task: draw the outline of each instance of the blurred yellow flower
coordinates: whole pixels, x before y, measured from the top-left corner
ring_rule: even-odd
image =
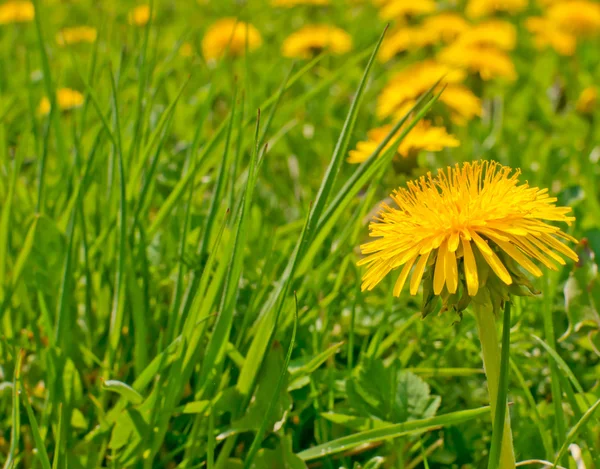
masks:
[[[379,118],[384,118],[397,113],[404,113],[411,106],[415,99],[425,92],[436,83],[439,79],[443,78],[443,83],[453,84],[462,82],[466,76],[465,72],[451,67],[433,60],[427,60],[410,65],[396,74],[391,78],[383,89],[378,98],[377,107],[377,114]]]
[[[422,29],[435,38],[435,42],[450,42],[469,28],[469,24],[460,14],[447,12],[425,18],[421,25]]]
[[[150,6],[146,4],[142,4],[144,5],[139,5],[132,9],[129,13],[128,19],[130,24],[140,26],[145,26],[148,22],[150,18]]]
[[[515,80],[517,76],[513,62],[507,53],[497,48],[484,46],[478,46],[464,47],[460,44],[453,44],[440,51],[437,58],[442,62],[461,68],[468,70],[473,73],[478,73],[483,80],[490,80],[494,78],[505,78],[509,80]]]
[[[410,132],[404,138],[397,149],[397,155],[401,157],[407,157],[422,150],[431,151],[440,151],[448,147],[457,147],[461,143],[452,135],[447,133],[447,130],[443,127],[434,126],[428,121],[424,120],[420,120]],[[368,140],[358,142],[356,148],[350,151],[347,161],[354,164],[361,163],[369,158],[369,157],[386,136],[392,129],[391,125],[385,126],[373,129],[368,132]],[[402,132],[401,128],[384,149],[385,152],[392,144],[394,139]]]
[[[79,107],[84,103],[84,95],[75,90],[67,88],[62,88],[56,91],[56,99],[59,110],[68,110]],[[51,105],[50,101],[47,97],[43,97],[39,104],[38,111],[39,115],[48,115],[51,109]]]
[[[330,0],[271,0],[271,5],[279,7],[292,7],[301,5],[324,6],[330,5]]]
[[[402,26],[391,33],[382,44],[378,56],[379,60],[384,63],[390,60],[395,56],[400,53],[411,50],[415,50],[429,45],[433,45],[439,43],[439,35],[436,31],[427,29],[420,26],[412,27]]]
[[[185,58],[189,58],[193,56],[194,54],[194,50],[192,44],[188,42],[185,42],[180,46],[179,51],[179,55]]]
[[[528,0],[469,0],[466,10],[466,14],[471,17],[480,17],[492,15],[498,12],[517,13],[528,7]]]
[[[97,31],[95,28],[88,26],[75,26],[77,27],[63,28],[56,36],[56,40],[59,45],[70,45],[84,42],[93,43],[97,40]]]
[[[562,55],[569,56],[574,54],[576,46],[576,38],[571,34],[560,29],[554,22],[542,17],[529,17],[526,21],[525,25],[528,30],[533,36],[533,40],[537,49],[544,49],[551,46],[556,52]]]
[[[5,24],[32,21],[35,15],[35,9],[33,3],[26,1],[9,1],[0,5],[0,24]]]
[[[583,0],[572,0],[552,5],[547,12],[548,18],[562,29],[577,36],[588,36],[596,34],[600,32],[600,4],[594,2]]]
[[[202,43],[202,48],[204,56],[207,60],[222,58],[224,55],[239,56],[244,54],[246,50],[253,51],[262,45],[262,38],[258,30],[252,25],[238,20],[232,17],[227,17],[219,20],[209,27],[204,36]]]
[[[481,116],[482,112],[482,107],[481,100],[469,89],[462,85],[452,84],[454,85],[448,85],[441,95],[439,101],[446,105],[450,111],[452,120],[456,124],[463,125],[472,119],[477,116]]]
[[[328,25],[307,25],[286,38],[282,46],[282,54],[287,57],[309,58],[315,51],[326,49],[333,54],[343,54],[351,50],[352,46],[352,38],[347,32],[339,28]]]
[[[581,93],[577,100],[576,105],[576,109],[579,113],[584,114],[592,114],[598,103],[598,88],[591,86],[584,89]]]
[[[497,20],[490,20],[474,25],[463,32],[458,38],[456,42],[461,47],[495,47],[506,51],[515,49],[516,43],[516,32],[515,28],[512,24],[505,21]]]
[[[390,195],[397,207],[391,207],[384,203],[380,212],[369,227],[370,236],[377,239],[361,246],[362,253],[366,256],[357,263],[369,266],[363,277],[362,290],[372,290],[391,271],[401,270],[393,290],[394,296],[399,296],[414,265],[410,286],[410,295],[416,294],[427,267],[431,268],[426,277],[434,296],[440,295],[445,287],[450,294],[456,293],[461,283],[470,297],[476,296],[479,290],[493,283],[492,275],[506,285],[518,283],[520,274],[512,261],[538,278],[542,272],[533,259],[551,269],[558,270],[554,262],[565,266],[565,260],[558,253],[577,261],[578,255],[566,245],[565,241],[577,242],[574,238],[546,221],[561,221],[570,225],[575,217],[569,216],[570,208],[555,206],[556,198],[550,197],[547,190],[518,183],[519,172],[493,162],[477,161],[439,170],[435,178],[431,173],[407,184],[407,188],[400,188]]]
[[[377,2],[381,5],[380,14],[381,19],[396,19],[410,16],[421,15],[435,12],[436,8],[436,2],[433,0],[388,0],[381,2]]]

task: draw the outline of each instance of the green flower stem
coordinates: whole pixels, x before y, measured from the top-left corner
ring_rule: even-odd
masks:
[[[484,367],[488,383],[488,390],[490,398],[491,415],[493,422],[495,416],[498,396],[501,356],[495,321],[495,317],[492,312],[483,308],[473,308],[477,324],[478,332],[482,348]],[[499,469],[514,469],[516,464],[515,459],[509,413],[507,408],[505,416],[503,436],[500,459]]]

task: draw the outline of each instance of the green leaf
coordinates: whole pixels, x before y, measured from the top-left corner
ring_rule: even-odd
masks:
[[[489,413],[489,407],[481,407],[481,408],[459,411],[431,418],[411,421],[399,424],[392,425],[379,429],[370,430],[333,440],[301,452],[296,454],[305,461],[313,460],[346,451],[356,447],[360,445],[387,440],[411,434],[426,432],[438,428],[456,425],[485,416]]]

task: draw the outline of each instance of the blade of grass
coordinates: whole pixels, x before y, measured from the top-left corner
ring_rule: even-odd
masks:
[[[500,363],[500,372],[498,390],[492,435],[492,440],[488,464],[488,469],[496,469],[499,467],[501,454],[507,408],[509,356],[510,356],[510,336],[511,304],[508,300],[504,309],[503,322],[502,345]]]
[[[38,423],[30,403],[29,397],[27,391],[22,384],[21,391],[21,395],[23,398],[23,404],[27,413],[32,435],[34,440],[36,453],[41,463],[43,469],[51,469],[51,466],[49,457],[41,435],[39,429]]]
[[[579,433],[587,424],[600,405],[600,398],[588,409],[582,417],[577,423],[569,432],[554,461],[552,468],[555,468],[560,460],[562,459],[571,443]],[[590,450],[593,451],[592,447]]]
[[[282,370],[266,411],[260,426],[256,434],[245,459],[244,465],[244,469],[250,469],[250,468],[262,442],[263,437],[266,431],[269,420],[275,406],[278,400],[279,394],[285,378],[288,373],[288,369],[296,337],[298,321],[298,303],[297,296],[295,296],[295,312],[292,335]]]
[[[396,424],[377,429],[358,432],[354,434],[330,441],[303,451],[297,454],[302,460],[307,461],[329,456],[354,448],[360,445],[396,438],[407,435],[426,432],[435,429],[459,424],[482,417],[489,413],[490,407],[484,407],[454,412],[430,418],[409,421],[404,423]]]
[[[109,332],[108,365],[112,366],[119,342],[123,323],[125,294],[125,279],[127,248],[127,208],[126,179],[122,151],[118,100],[117,95],[117,86],[114,74],[111,68],[110,73],[112,93],[112,103],[116,134],[116,145],[114,149],[117,155],[118,163],[120,195],[119,220],[119,233],[118,260],[113,301],[110,319]]]
[[[5,463],[4,469],[13,469],[15,466],[17,453],[19,448],[19,443],[21,430],[20,425],[20,405],[21,373],[21,367],[24,356],[24,351],[19,350],[17,357],[14,373],[12,395],[13,404],[12,407],[11,430],[11,440],[9,449]]]
[[[541,417],[534,399],[528,387],[522,374],[512,358],[510,360],[512,370],[520,385],[530,408],[531,412],[531,417],[539,432],[544,448],[546,458],[551,458],[554,453],[552,446],[552,441],[549,434],[545,429]]]

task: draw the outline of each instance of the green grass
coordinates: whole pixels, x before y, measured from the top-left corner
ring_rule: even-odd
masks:
[[[421,96],[411,116],[400,118],[370,158],[359,166],[346,163],[347,152],[376,125],[376,96],[394,71],[427,56],[428,50],[413,51],[383,65],[375,57],[387,29],[370,3],[348,6],[341,0],[326,8],[273,9],[261,0],[238,8],[229,2],[153,1],[154,19],[144,28],[126,23],[131,2],[55,2],[36,0],[36,22],[0,27],[0,463],[6,468],[306,468],[481,468],[495,462],[501,435],[493,432],[474,316],[449,312],[420,319],[421,295],[392,297],[394,278],[388,278],[372,292],[360,292],[359,245],[367,239],[367,226],[380,202],[396,187],[437,168],[482,158],[521,168],[523,181],[549,189],[562,205],[572,206],[577,220],[570,234],[587,241],[577,248],[581,261],[535,281],[541,296],[515,299],[510,320],[510,355],[503,355],[503,395],[508,399],[517,460],[544,460],[575,468],[569,445],[578,444],[587,468],[600,467],[599,371],[600,237],[599,173],[600,107],[584,118],[573,109],[579,92],[600,77],[600,55],[594,44],[582,43],[574,57],[562,58],[523,41],[513,55],[519,76],[515,83],[469,81],[469,86],[480,89],[487,113],[463,126],[447,125],[461,141],[460,148],[419,155],[412,169],[394,166],[395,148],[419,118],[439,114],[438,87]],[[265,45],[244,57],[228,57],[209,64],[201,56],[201,41],[206,28],[219,17],[238,14],[258,26]],[[278,48],[289,32],[308,22],[334,22],[353,34],[353,51],[341,57],[324,52],[306,61],[281,58]],[[65,86],[82,91],[86,102],[75,110],[37,114],[38,100]],[[60,48],[53,39],[61,26],[88,23],[99,28],[99,42]],[[184,40],[191,44],[195,55],[183,58],[177,50]]]

